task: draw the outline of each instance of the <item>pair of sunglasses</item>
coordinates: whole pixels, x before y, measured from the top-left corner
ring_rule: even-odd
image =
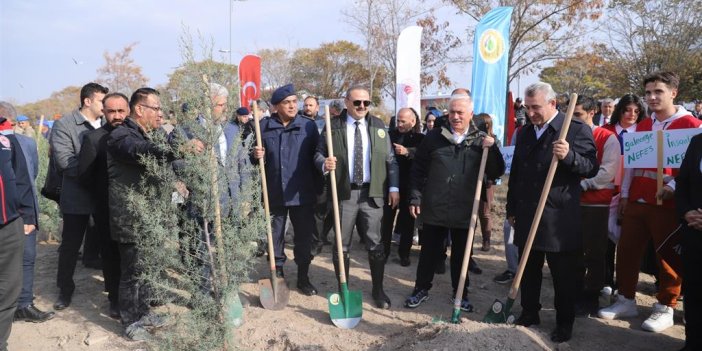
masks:
[[[371,105],[371,101],[367,100],[355,100],[352,102],[355,107],[357,107],[361,106],[362,103],[364,107],[367,107]]]

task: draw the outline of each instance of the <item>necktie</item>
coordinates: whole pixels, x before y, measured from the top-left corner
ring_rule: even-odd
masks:
[[[363,185],[363,151],[361,131],[359,126],[360,122],[355,120],[354,147],[354,159],[353,178],[353,183],[359,186]]]
[[[627,133],[627,131],[626,129],[622,129],[622,130],[618,135],[617,137],[620,144],[620,155],[623,155],[623,134]]]

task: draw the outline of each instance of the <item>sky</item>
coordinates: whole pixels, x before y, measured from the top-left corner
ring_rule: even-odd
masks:
[[[292,50],[303,47],[314,48],[325,42],[348,40],[363,46],[363,38],[345,23],[341,11],[352,6],[352,0],[260,0],[232,1],[232,22],[229,15],[229,0],[174,0],[164,1],[106,0],[98,1],[76,0],[1,0],[0,5],[0,100],[21,104],[47,98],[51,93],[72,85],[80,86],[97,78],[97,69],[104,64],[103,52],[115,53],[133,42],[138,43],[132,54],[136,64],[140,65],[151,86],[166,83],[170,72],[182,62],[179,40],[187,27],[191,33],[214,41],[214,59],[229,62],[229,54],[218,52],[229,50],[229,30],[231,22],[232,42],[231,59],[236,65],[244,55],[265,48],[283,48]],[[467,18],[454,15],[454,9],[444,8],[438,11],[441,19],[445,18],[451,20],[451,29],[467,43]],[[470,86],[470,64],[449,65],[449,74],[455,86]],[[439,91],[434,87],[429,87],[422,94],[433,95]],[[472,51],[471,45],[465,44],[460,50]],[[525,79],[521,80],[520,88],[525,87]]]

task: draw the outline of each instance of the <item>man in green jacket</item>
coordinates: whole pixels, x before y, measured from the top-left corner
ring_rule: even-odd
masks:
[[[398,167],[384,123],[378,118],[369,114],[368,109],[371,103],[369,93],[364,87],[352,87],[347,92],[345,100],[346,108],[339,117],[331,120],[332,139],[335,156],[328,156],[325,138],[320,139],[315,157],[315,165],[325,174],[335,169],[341,220],[341,233],[345,266],[348,275],[349,253],[354,225],[365,240],[365,244],[369,254],[369,261],[373,285],[372,296],[377,308],[389,309],[392,303],[383,290],[385,252],[381,237],[381,225],[385,198],[393,209],[399,204],[399,182]],[[339,277],[338,253],[334,250],[333,261]]]

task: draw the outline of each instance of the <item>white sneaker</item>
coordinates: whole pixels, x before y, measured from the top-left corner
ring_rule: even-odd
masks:
[[[628,299],[621,295],[619,295],[616,302],[608,307],[599,310],[597,315],[601,318],[611,320],[619,318],[623,318],[636,317],[638,313],[636,304],[635,299]]]
[[[641,327],[647,331],[656,332],[660,332],[674,325],[673,316],[674,311],[671,307],[659,304],[660,303],[654,303],[652,312],[649,318],[644,321]]]
[[[612,295],[613,291],[612,287],[610,286],[604,286],[600,292],[602,297],[609,297]]]

